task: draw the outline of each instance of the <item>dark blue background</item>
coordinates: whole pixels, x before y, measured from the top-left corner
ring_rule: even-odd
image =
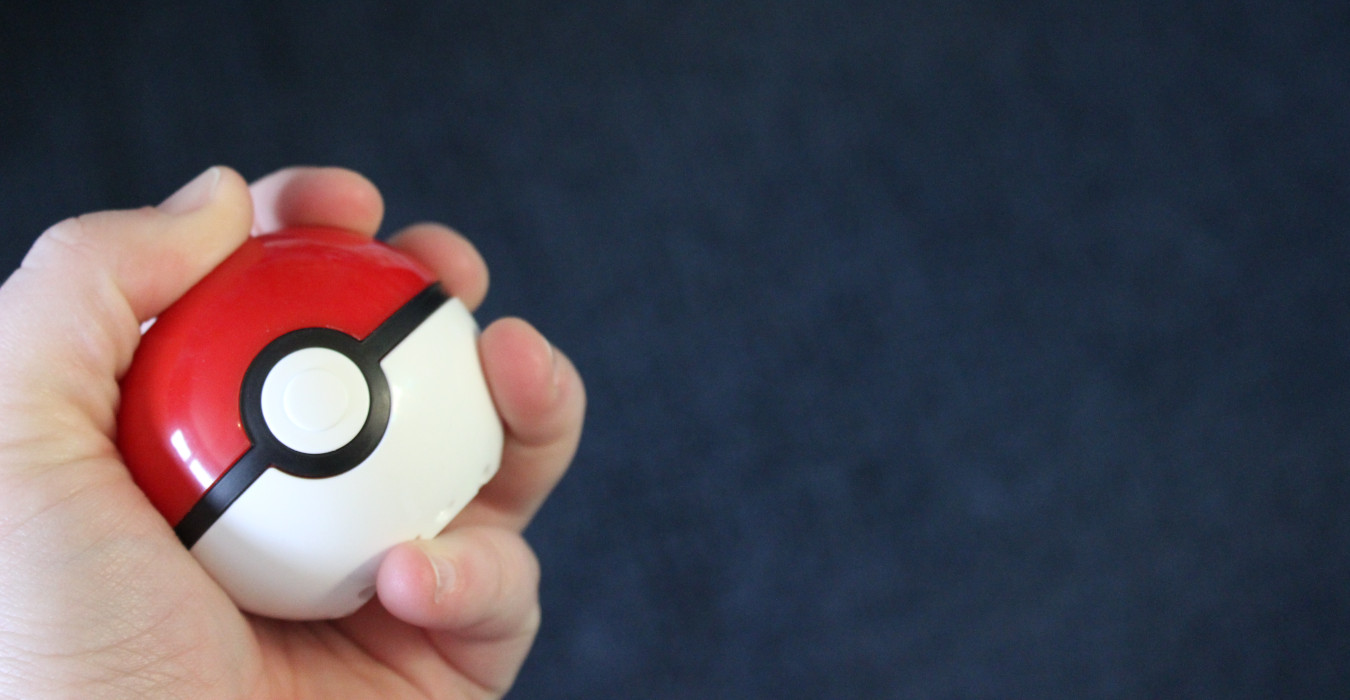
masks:
[[[511,313],[532,319],[575,359],[590,383],[590,423],[575,467],[528,533],[544,563],[545,628],[515,692],[518,698],[1241,697],[1347,697],[1350,681],[1350,3],[1334,2],[833,2],[505,2],[492,3],[224,2],[194,9],[167,2],[59,3],[0,11],[0,193],[6,270],[44,227],[75,212],[155,203],[210,163],[229,163],[251,178],[290,163],[341,164],[367,173],[386,193],[389,229],[420,219],[446,220],[473,236],[494,270],[484,320]]]

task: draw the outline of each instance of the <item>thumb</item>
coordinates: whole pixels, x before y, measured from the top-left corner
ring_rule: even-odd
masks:
[[[252,205],[246,182],[228,167],[209,168],[157,207],[95,213],[62,221],[41,234],[21,264],[0,289],[0,401],[8,415],[45,416],[49,424],[91,418],[104,436],[111,435],[117,399],[117,380],[129,364],[139,339],[140,323],[156,315],[189,289],[247,238],[252,223]],[[32,436],[0,434],[0,439]],[[6,433],[21,426],[0,427]]]

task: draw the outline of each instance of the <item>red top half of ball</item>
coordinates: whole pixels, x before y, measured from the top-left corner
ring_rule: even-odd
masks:
[[[301,328],[328,328],[362,339],[436,279],[421,264],[389,246],[358,234],[332,229],[305,228],[252,237],[163,314],[146,331],[122,384],[122,399],[118,419],[118,447],[137,483],[172,526],[177,525],[204,493],[250,448],[240,412],[240,394],[246,370],[261,350],[278,337]]]

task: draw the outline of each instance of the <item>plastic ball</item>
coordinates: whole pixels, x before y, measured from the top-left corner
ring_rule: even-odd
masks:
[[[407,540],[437,535],[499,467],[503,434],[477,355],[478,325],[460,301],[447,296],[431,273],[411,258],[376,240],[340,230],[305,228],[251,238],[149,326],[123,379],[117,444],[135,480],[198,561],[244,611],[282,619],[330,619],[350,614],[372,598],[378,564],[390,547]]]

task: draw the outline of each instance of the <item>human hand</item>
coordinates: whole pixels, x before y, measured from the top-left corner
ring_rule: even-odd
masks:
[[[132,481],[115,448],[118,383],[139,343],[139,325],[166,308],[249,236],[287,226],[332,226],[374,235],[384,212],[378,191],[359,175],[339,169],[287,169],[248,185],[229,168],[210,169],[156,208],[95,213],[63,222],[46,231],[0,290],[0,562],[0,697],[473,698],[504,695],[524,660],[539,624],[538,563],[520,533],[568,467],[579,441],[585,401],[583,383],[571,363],[524,321],[504,318],[485,329],[480,339],[482,364],[507,436],[500,471],[439,538],[396,546],[384,559],[377,580],[378,598],[348,618],[329,622],[291,623],[243,615],[197,564]],[[475,309],[487,292],[487,267],[468,241],[444,227],[425,223],[401,231],[390,242],[432,268],[449,292]]]

